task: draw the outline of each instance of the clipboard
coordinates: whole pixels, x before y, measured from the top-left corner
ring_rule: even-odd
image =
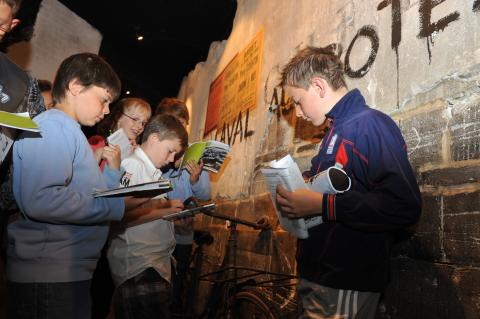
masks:
[[[202,211],[215,208],[217,204],[213,203],[212,203],[202,206],[194,207],[189,209],[183,210],[179,212],[166,215],[161,218],[168,221],[174,221],[181,218],[192,217],[199,213],[202,213]]]

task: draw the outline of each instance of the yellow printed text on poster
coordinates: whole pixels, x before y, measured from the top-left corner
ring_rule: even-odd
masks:
[[[260,79],[260,72],[262,57],[264,34],[263,28],[256,35],[248,45],[238,54],[232,60],[223,71],[223,88],[221,96],[219,124],[232,122],[236,118],[240,112],[255,108],[257,99],[258,87]]]

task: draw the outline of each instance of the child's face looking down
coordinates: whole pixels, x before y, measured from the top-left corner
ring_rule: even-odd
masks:
[[[81,125],[88,126],[93,126],[104,118],[105,115],[109,113],[109,105],[112,101],[112,97],[106,89],[94,85],[87,87],[80,86],[80,88],[76,87],[72,88],[71,90],[73,97],[72,101],[75,118]]]
[[[165,139],[160,141],[155,134],[155,143],[156,145],[152,148],[151,159],[154,164],[158,169],[169,164],[170,163],[174,162],[176,154],[182,151],[181,143],[179,139]]]
[[[286,93],[293,101],[295,105],[296,112],[296,116],[308,121],[312,122],[313,125],[318,126],[322,124],[325,119],[325,115],[328,111],[327,107],[324,102],[314,85],[310,85],[308,90],[291,86],[286,86],[285,89]]]
[[[131,107],[126,107],[123,113],[120,117],[117,123],[117,129],[122,128],[126,134],[130,141],[135,141],[142,132],[143,132],[145,125],[149,118],[150,113],[144,107],[140,106],[133,106]]]

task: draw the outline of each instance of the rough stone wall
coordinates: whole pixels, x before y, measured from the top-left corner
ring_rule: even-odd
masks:
[[[223,212],[251,220],[266,215],[276,220],[268,191],[259,170],[261,164],[289,153],[293,154],[302,170],[309,167],[311,157],[316,153],[321,130],[295,118],[281,88],[276,86],[280,69],[298,49],[307,45],[324,46],[335,44],[346,64],[349,87],[361,89],[370,105],[390,115],[399,125],[407,143],[410,160],[416,172],[423,199],[422,217],[413,236],[402,241],[395,247],[392,263],[392,279],[378,314],[378,318],[477,318],[480,311],[480,55],[480,1],[445,0],[441,1],[413,0],[358,1],[350,0],[331,1],[323,0],[282,1],[239,0],[237,13],[230,39],[221,43],[213,43],[207,60],[200,65],[184,80],[179,97],[191,101],[193,114],[190,129],[192,141],[202,138],[210,84],[237,52],[243,49],[261,27],[265,30],[261,78],[256,109],[242,116],[242,126],[247,124],[251,134],[230,139],[232,146],[231,157],[220,174],[212,176],[214,196]],[[274,267],[276,263],[286,264],[281,259],[258,258],[260,249],[240,249],[240,262],[251,263],[253,259],[261,267]],[[294,239],[277,227],[275,237],[284,239],[279,246],[287,253],[288,269],[293,270]],[[225,222],[204,217],[197,226],[225,233]],[[224,240],[219,234],[219,243],[208,251],[214,260],[212,267],[219,263]],[[245,231],[247,238],[260,236],[257,231]],[[216,138],[215,131],[205,138]]]
[[[102,39],[102,35],[94,28],[58,1],[56,0],[42,0],[34,28],[34,35],[30,41],[17,43],[8,48],[7,55],[20,66],[31,73],[36,78],[53,81],[56,71],[63,60],[69,56],[76,53],[85,52],[98,53]]]

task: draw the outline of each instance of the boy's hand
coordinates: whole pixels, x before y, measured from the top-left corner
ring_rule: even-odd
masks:
[[[198,182],[200,174],[201,174],[203,167],[203,162],[202,162],[199,164],[197,163],[193,160],[189,161],[188,161],[185,166],[186,169],[190,175],[190,182],[193,186],[196,182]]]
[[[169,208],[171,204],[170,205],[170,201],[162,198],[163,199],[151,199],[142,207],[149,208]]]
[[[174,213],[180,212],[183,208],[183,203],[179,200],[164,200],[162,204],[158,202],[156,207],[155,207],[157,214],[158,217],[161,218],[167,215]],[[162,205],[164,206],[162,207],[158,207]]]
[[[184,207],[182,201],[178,200],[170,200],[168,201],[170,205],[169,207],[173,210],[175,210],[171,212],[177,212],[181,211]]]
[[[305,217],[313,215],[319,215],[322,211],[323,194],[306,189],[299,189],[293,192],[290,192],[280,185],[277,186],[276,196],[277,202],[281,208],[282,212],[284,212],[287,216],[287,217],[292,219]]]
[[[101,158],[106,160],[108,165],[111,169],[116,169],[116,170],[120,169],[121,159],[121,152],[119,146],[115,145],[108,145],[104,147],[103,146],[103,151],[101,157]]]
[[[179,168],[182,162],[182,158],[183,159],[181,156],[180,158],[176,159],[174,163],[174,167],[177,169]]]

